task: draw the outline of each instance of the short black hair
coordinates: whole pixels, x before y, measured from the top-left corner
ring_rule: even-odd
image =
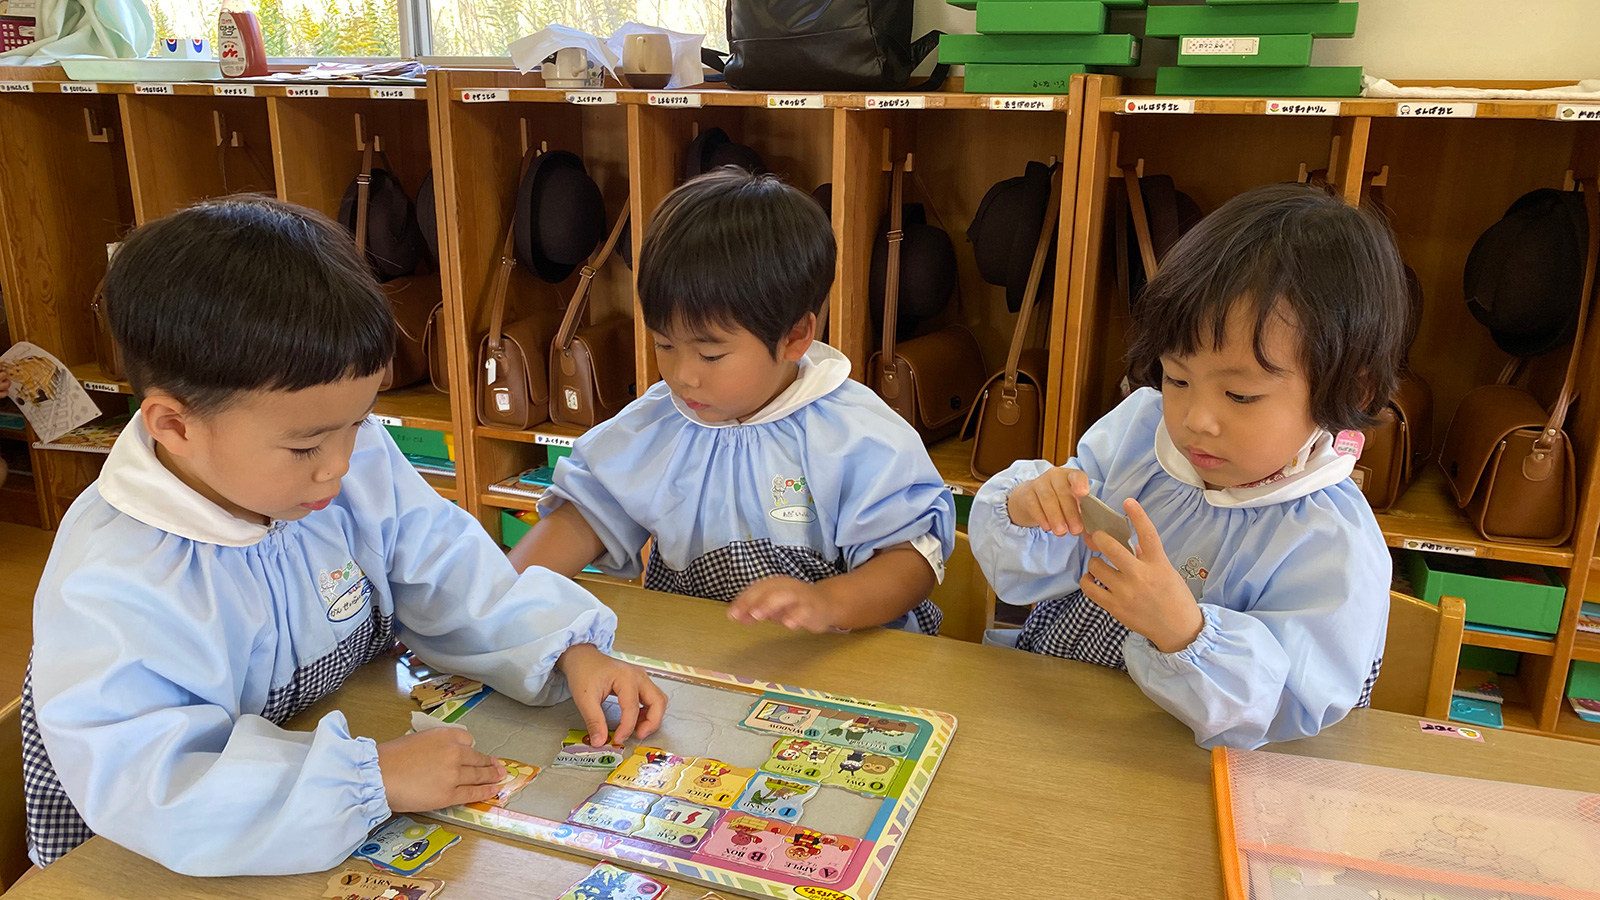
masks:
[[[1297,325],[1302,343],[1299,362],[1310,384],[1311,417],[1319,426],[1333,432],[1370,426],[1395,392],[1405,341],[1409,308],[1403,263],[1388,224],[1371,209],[1353,207],[1322,189],[1296,184],[1276,184],[1256,188],[1234,197],[1204,219],[1174,245],[1136,303],[1134,335],[1128,354],[1130,380],[1137,386],[1161,386],[1163,354],[1187,355],[1204,346],[1221,349],[1228,315],[1236,308],[1254,319],[1254,356],[1267,371],[1281,371],[1281,362],[1265,358],[1261,334],[1270,315],[1281,315]]]
[[[200,415],[219,412],[245,391],[298,390],[382,371],[394,354],[397,326],[385,296],[369,267],[358,256],[349,232],[316,211],[253,195],[203,202],[134,230],[115,253],[104,281],[103,296],[112,335],[121,349],[132,390],[142,398],[150,389],[167,393]]]
[[[835,276],[836,245],[829,218],[815,199],[771,175],[754,175],[735,167],[726,167],[688,181],[668,195],[655,212],[643,240],[637,285],[645,324],[657,333],[679,326],[699,333],[712,326],[742,328],[759,338],[774,352],[779,341],[808,314],[819,312],[826,301]]]

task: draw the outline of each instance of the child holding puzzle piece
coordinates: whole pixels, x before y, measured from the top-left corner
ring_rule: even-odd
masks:
[[[1250,191],[1226,203],[1178,242],[1139,298],[1129,365],[1138,390],[1088,430],[1066,466],[1022,460],[988,481],[975,498],[969,526],[976,558],[1003,601],[1036,605],[1016,639],[1017,648],[1126,669],[1148,696],[1192,729],[1199,744],[1249,747],[1316,734],[1366,702],[1382,661],[1391,561],[1372,510],[1349,477],[1359,454],[1362,428],[1384,407],[1396,384],[1406,312],[1403,270],[1391,233],[1379,218],[1308,186],[1274,185]],[[1132,551],[1104,532],[1085,533],[1084,505],[1096,496],[1127,513],[1136,537]]]

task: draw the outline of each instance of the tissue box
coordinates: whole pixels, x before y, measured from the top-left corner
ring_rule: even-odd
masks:
[[[0,17],[0,52],[8,52],[34,42],[36,38],[36,27],[34,18],[9,17]]]

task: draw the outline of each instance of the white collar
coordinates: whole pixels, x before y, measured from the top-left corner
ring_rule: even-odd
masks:
[[[675,408],[693,423],[707,427],[719,428],[740,425],[758,425],[777,421],[834,391],[848,380],[852,364],[841,352],[817,339],[798,362],[798,371],[795,381],[759,411],[743,422],[735,421],[705,422],[674,393],[671,396]]]
[[[231,547],[245,547],[259,542],[269,532],[269,526],[247,521],[231,514],[184,483],[156,458],[153,439],[144,425],[142,414],[135,414],[115,442],[98,481],[99,495],[121,512],[147,525],[189,540]]]
[[[1207,489],[1197,469],[1175,444],[1163,421],[1157,423],[1155,441],[1156,456],[1162,467],[1169,475],[1184,483],[1201,489],[1206,502],[1215,507],[1232,508],[1255,508],[1287,502],[1340,483],[1351,475],[1359,456],[1359,442],[1353,451],[1344,440],[1336,442],[1333,435],[1319,428],[1284,468],[1274,475],[1255,484],[1217,490]]]

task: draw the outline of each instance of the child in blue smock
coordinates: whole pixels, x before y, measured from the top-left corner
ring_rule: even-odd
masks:
[[[436,670],[470,675],[527,704],[575,699],[597,744],[606,740],[602,700],[615,693],[623,709],[619,728],[647,736],[659,722],[666,700],[639,669],[608,657],[616,617],[567,578],[536,569],[519,576],[477,521],[430,489],[370,415],[397,332],[385,296],[344,230],[315,213],[265,199],[210,202],[145,226],[128,237],[107,272],[103,297],[140,409],[118,439],[97,482],[82,493],[64,517],[36,596],[32,658],[21,704],[29,854],[46,866],[96,833],[179,872],[203,876],[323,871],[346,857],[391,813],[428,810],[492,797],[505,770],[461,729],[435,729],[380,743],[351,733],[342,712],[328,712],[307,731],[284,730],[282,723],[340,686],[351,671],[402,641]]]
[[[612,419],[587,431],[555,469],[553,486],[539,505],[541,520],[511,553],[512,562],[573,574],[592,563],[609,573],[637,576],[645,543],[653,537],[644,585],[655,590],[729,601],[729,617],[742,622],[767,621],[814,632],[886,625],[929,634],[938,632],[939,610],[927,599],[953,546],[953,500],[915,431],[867,387],[851,379],[848,358],[813,338],[835,274],[835,244],[828,217],[810,197],[776,179],[729,168],[692,180],[669,195],[652,218],[642,245],[637,288],[662,379]]]
[[[1351,476],[1365,427],[1395,389],[1406,312],[1403,270],[1391,233],[1380,219],[1311,187],[1274,184],[1232,198],[1179,241],[1137,301],[1128,369],[1137,390],[1084,434],[1075,456],[1059,469],[1044,461],[1020,461],[987,482],[976,496],[969,526],[976,558],[1004,602],[1035,605],[1015,642],[1020,649],[1125,669],[1148,696],[1193,730],[1198,744],[1247,748],[1316,734],[1366,702],[1382,661],[1391,567],[1382,532]],[[1128,515],[1136,536],[1132,553],[1103,533],[1085,534],[1078,499],[1091,494]]]

